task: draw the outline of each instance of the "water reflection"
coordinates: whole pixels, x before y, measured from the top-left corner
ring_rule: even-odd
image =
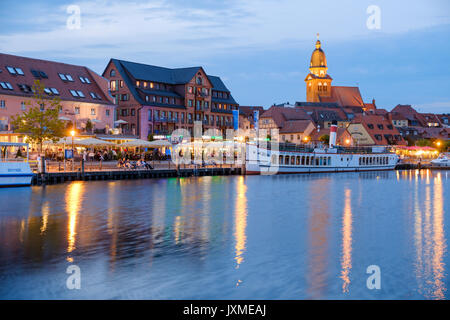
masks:
[[[348,288],[350,283],[350,279],[349,275],[352,268],[352,220],[351,197],[351,190],[347,188],[345,190],[345,198],[344,211],[342,221],[342,244],[341,273],[341,279],[343,280],[342,289],[343,293],[348,292]]]
[[[71,254],[76,247],[76,232],[78,216],[80,209],[81,209],[82,195],[84,191],[84,182],[74,182],[68,186],[66,194],[66,210],[68,214],[67,241],[68,241],[67,250],[68,255],[67,260],[69,262],[73,262],[73,257]]]
[[[329,254],[328,249],[328,236],[329,218],[330,214],[329,209],[329,201],[326,200],[330,194],[330,180],[327,178],[313,181],[310,186],[309,201],[309,210],[308,235],[309,248],[308,256],[309,260],[308,265],[308,274],[307,278],[308,284],[308,294],[314,299],[319,299],[323,296],[327,281],[328,261]]]
[[[416,253],[415,271],[418,284],[418,291],[426,297],[434,299],[445,299],[446,284],[444,280],[445,276],[445,264],[443,260],[446,250],[446,243],[444,227],[444,200],[441,173],[439,172],[432,178],[430,172],[425,172],[425,192],[424,209],[422,213],[420,204],[419,181],[416,177],[415,191],[414,212],[415,221],[414,228],[415,234],[414,234]],[[433,189],[433,195],[430,194]]]
[[[236,183],[236,200],[234,213],[235,217],[235,230],[234,234],[235,238],[235,252],[236,270],[240,265],[244,260],[244,253],[246,248],[246,244],[247,236],[246,238],[247,216],[247,200],[246,196],[247,186],[246,188],[244,177],[240,176]]]
[[[373,298],[373,292],[358,289],[361,269],[377,254],[388,258],[381,262],[384,274],[400,276],[384,278],[389,289],[380,293],[380,298],[448,299],[448,279],[446,266],[450,263],[446,243],[449,226],[445,224],[446,199],[450,198],[448,173],[422,170],[374,174],[355,173],[281,176],[271,177],[209,177],[123,181],[76,182],[60,185],[33,188],[27,192],[0,190],[0,203],[18,203],[0,212],[0,298],[70,298],[72,293],[65,290],[65,281],[55,280],[55,274],[63,279],[67,261],[79,263],[84,272],[83,298],[250,298],[256,296],[269,299],[336,298]],[[388,212],[393,214],[377,216],[378,212]]]

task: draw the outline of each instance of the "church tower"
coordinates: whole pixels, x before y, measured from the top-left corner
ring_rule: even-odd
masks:
[[[327,73],[327,67],[326,58],[325,54],[321,48],[321,43],[319,39],[319,34],[317,34],[316,48],[312,54],[309,68],[310,72],[305,79],[306,85],[306,94],[307,102],[320,102],[320,97],[331,97],[331,85],[332,79]]]

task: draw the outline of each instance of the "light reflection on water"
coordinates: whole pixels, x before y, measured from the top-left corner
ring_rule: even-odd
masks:
[[[210,177],[121,181],[78,182],[51,186],[0,190],[0,298],[37,298],[210,299],[306,299],[448,299],[448,266],[450,262],[447,252],[449,197],[449,177],[446,171],[393,171],[387,172],[300,175]],[[366,289],[366,267],[372,264],[380,265],[382,273],[382,289],[378,291]],[[79,265],[82,273],[82,290],[66,290],[66,267],[72,264]]]

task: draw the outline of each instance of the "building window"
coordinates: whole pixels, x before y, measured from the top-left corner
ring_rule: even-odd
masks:
[[[107,109],[105,111],[107,117],[111,116],[110,115],[110,111],[111,110]]]
[[[115,91],[117,90],[116,86],[116,82],[117,81],[113,80],[111,81],[110,82],[110,87],[111,91]]]
[[[136,86],[139,87],[140,87],[140,81],[136,81]]]
[[[21,110],[24,111],[26,110],[26,106],[25,102],[21,102]]]
[[[0,100],[0,108],[2,109],[6,108],[6,105],[5,100]]]
[[[202,77],[197,77],[197,85],[202,85]]]
[[[110,74],[111,78],[112,77],[116,76],[116,72],[115,69],[111,69]]]
[[[75,107],[75,114],[80,114],[80,107]]]
[[[148,121],[151,121],[152,119],[152,110],[148,110]]]
[[[191,107],[193,106],[193,100],[189,99],[191,100],[188,100],[188,106]]]
[[[13,89],[12,85],[8,82],[0,82],[0,85],[3,89],[8,90],[13,90]]]
[[[95,108],[91,108],[91,115],[95,115],[96,113],[96,112]]]
[[[135,109],[131,109],[131,116],[135,116]]]
[[[90,80],[88,78],[81,76],[79,76],[79,78],[81,82],[86,84],[90,84]]]

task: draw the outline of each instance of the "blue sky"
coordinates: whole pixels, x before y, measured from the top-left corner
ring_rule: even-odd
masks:
[[[274,103],[305,101],[305,78],[308,71],[309,60],[318,32],[327,58],[329,73],[333,78],[333,85],[358,85],[366,103],[375,98],[378,107],[390,110],[397,104],[411,104],[423,112],[450,112],[450,0],[413,1],[345,0],[336,1],[264,0],[229,0],[115,1],[102,0],[88,1],[23,1],[0,0],[0,52],[84,65],[101,74],[110,57],[169,67],[203,66],[208,74],[221,76],[240,105],[262,105],[266,108]],[[78,5],[81,11],[80,29],[69,30],[65,24],[70,15],[67,11],[68,5]],[[366,24],[369,15],[366,8],[375,4],[380,10],[380,29],[369,29]]]

